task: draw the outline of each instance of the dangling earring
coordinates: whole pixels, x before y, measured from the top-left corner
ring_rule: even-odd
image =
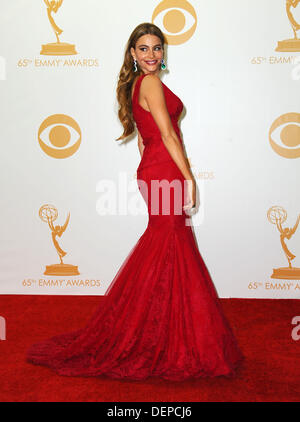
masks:
[[[134,60],[134,72],[138,71],[137,70],[137,62],[135,58]]]
[[[161,59],[161,69],[164,70],[166,69],[166,66],[164,62],[164,59]]]

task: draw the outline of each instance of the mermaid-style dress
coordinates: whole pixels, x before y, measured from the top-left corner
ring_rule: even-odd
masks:
[[[184,201],[184,195],[175,195],[175,189],[170,189],[170,213],[162,212],[162,195],[153,194],[150,188],[151,180],[184,181],[183,176],[164,145],[158,128],[150,112],[141,107],[138,101],[140,84],[145,74],[138,76],[133,95],[132,104],[133,115],[146,147],[137,171],[138,187],[148,207],[149,218],[147,227],[119,269],[106,292],[101,304],[85,326],[78,330],[61,334],[32,345],[27,352],[27,362],[51,367],[62,376],[102,376],[139,380],[154,376],[176,381],[197,377],[234,376],[238,365],[244,358],[224,313],[208,271],[196,244],[191,226],[191,219],[183,210],[181,214],[176,211],[179,199]],[[163,83],[166,103],[174,128],[181,142],[177,121],[183,109],[182,101]]]

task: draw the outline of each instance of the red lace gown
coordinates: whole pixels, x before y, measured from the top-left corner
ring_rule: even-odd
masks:
[[[137,185],[148,206],[149,221],[145,231],[131,250],[112,281],[101,304],[85,326],[78,330],[61,334],[32,345],[27,353],[27,362],[53,368],[58,374],[66,376],[102,376],[139,380],[154,376],[176,381],[197,377],[234,376],[238,365],[244,358],[230,326],[223,312],[211,278],[197,246],[190,223],[191,219],[183,210],[180,215],[175,208],[180,198],[174,194],[175,189],[170,189],[170,213],[162,212],[162,193],[151,195],[150,180],[184,181],[183,176],[163,144],[159,130],[150,112],[141,107],[138,101],[140,85],[146,74],[141,74],[136,83],[132,101],[133,115],[144,142],[145,149],[137,171]],[[167,107],[175,130],[182,144],[177,122],[183,108],[182,102],[166,85],[162,83]]]

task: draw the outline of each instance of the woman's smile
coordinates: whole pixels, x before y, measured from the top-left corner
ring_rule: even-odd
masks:
[[[145,59],[145,62],[149,65],[155,65],[157,62],[157,60],[146,61]]]

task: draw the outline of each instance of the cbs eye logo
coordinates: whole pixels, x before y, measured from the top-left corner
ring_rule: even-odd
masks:
[[[81,131],[79,126],[76,121],[69,116],[61,114],[57,114],[47,117],[42,123],[38,131],[38,139],[41,149],[49,156],[55,158],[67,158],[73,155],[79,148],[81,141]]]
[[[171,45],[176,45],[184,43],[190,39],[194,33],[197,25],[197,15],[192,5],[187,0],[163,0],[155,9],[152,16],[152,23],[160,27],[167,39],[167,43]]]
[[[277,118],[272,124],[269,131],[269,141],[272,148],[276,153],[283,157],[288,158],[300,158],[300,113],[291,112],[282,115]],[[273,139],[275,138],[280,138],[280,142]]]

